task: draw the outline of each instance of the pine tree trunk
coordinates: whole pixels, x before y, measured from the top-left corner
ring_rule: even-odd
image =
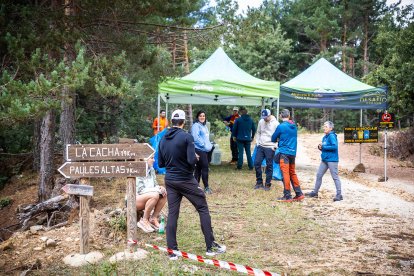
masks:
[[[61,103],[61,107],[62,111],[60,115],[59,133],[60,139],[63,145],[63,152],[65,157],[66,151],[66,144],[74,144],[75,140],[75,112],[76,106],[75,97],[75,93],[71,92],[67,86],[62,89],[62,94],[63,98]]]
[[[363,58],[364,62],[363,63],[363,72],[364,76],[368,74],[369,73],[368,68],[368,29],[368,16],[369,15],[365,14],[364,19],[364,40],[363,47],[364,51]]]
[[[344,17],[343,31],[342,44],[342,71],[346,73],[347,67],[346,53],[347,31],[347,16],[344,15],[347,13],[348,8],[347,1],[344,1],[344,9],[345,9],[343,17]]]
[[[39,181],[38,200],[41,202],[46,200],[50,198],[54,185],[53,181],[54,171],[54,149],[55,141],[56,111],[54,110],[49,110],[43,118],[41,125],[40,135],[40,168]]]
[[[35,172],[38,172],[40,169],[40,151],[41,153],[40,146],[40,140],[41,120],[38,119],[37,118],[33,124],[33,150],[32,155],[33,153],[33,165],[32,167]]]
[[[119,102],[117,98],[115,97],[114,96],[111,100],[110,109],[110,120],[109,124],[110,124],[109,130],[110,132],[110,136],[109,138],[117,137],[118,135],[118,127],[119,107]]]

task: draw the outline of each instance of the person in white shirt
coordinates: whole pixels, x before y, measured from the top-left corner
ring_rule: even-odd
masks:
[[[273,159],[277,144],[271,141],[272,135],[275,131],[279,123],[275,117],[276,116],[271,115],[271,111],[268,109],[263,109],[261,112],[261,118],[258,124],[256,136],[256,146],[257,146],[255,159],[254,164],[256,172],[256,184],[254,189],[263,189],[269,192],[271,185],[271,181],[273,173]],[[264,159],[266,160],[266,171],[265,185],[263,185],[263,181],[261,165]]]

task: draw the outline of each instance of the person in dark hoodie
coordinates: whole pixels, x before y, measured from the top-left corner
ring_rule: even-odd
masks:
[[[251,142],[254,138],[256,131],[256,127],[251,117],[247,114],[248,112],[245,107],[241,107],[239,111],[241,117],[236,120],[233,126],[232,134],[233,140],[237,142],[238,152],[237,169],[240,170],[242,169],[243,159],[243,153],[245,150],[249,169],[253,171],[253,163],[251,155]]]
[[[279,198],[278,201],[289,202],[296,201],[300,201],[304,199],[304,196],[300,187],[300,185],[295,169],[295,160],[297,148],[297,128],[294,122],[290,118],[290,111],[286,109],[283,109],[280,115],[283,122],[278,126],[272,136],[272,142],[278,142],[279,153],[275,157],[275,162],[279,162],[283,178],[284,189],[284,193],[283,197]],[[292,199],[290,185],[291,181],[295,192],[295,197]]]
[[[183,130],[185,119],[185,112],[178,109],[173,112],[171,118],[172,124],[172,128],[168,129],[166,133],[159,143],[158,154],[158,161],[159,167],[166,167],[165,183],[167,194],[169,215],[166,227],[167,243],[168,248],[174,250],[178,250],[178,246],[176,238],[177,226],[178,217],[179,217],[180,206],[183,196],[189,200],[196,209],[199,214],[202,231],[204,235],[206,246],[206,256],[213,256],[226,251],[226,247],[215,242],[211,223],[211,219],[205,193],[194,177],[194,170],[198,157],[195,152],[194,140],[191,134]],[[173,253],[169,253],[170,260],[176,260],[177,256]]]
[[[334,181],[336,188],[336,195],[332,201],[340,201],[344,199],[341,192],[341,182],[338,175],[338,164],[339,160],[338,149],[338,143],[337,136],[333,129],[335,125],[330,121],[326,121],[323,126],[324,131],[325,135],[322,139],[322,144],[318,144],[318,148],[321,152],[321,162],[318,170],[316,176],[315,186],[313,191],[307,194],[308,197],[318,197],[318,192],[320,188],[322,183],[322,179],[328,168]]]

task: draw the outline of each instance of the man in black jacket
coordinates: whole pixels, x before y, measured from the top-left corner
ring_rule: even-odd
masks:
[[[246,157],[249,169],[253,171],[253,163],[251,155],[251,142],[254,138],[256,131],[256,127],[251,117],[247,114],[248,112],[245,107],[241,107],[240,110],[241,117],[236,120],[233,127],[232,134],[233,139],[237,142],[238,154],[237,169],[240,170],[242,169],[243,159],[243,151],[247,152],[246,153]]]
[[[190,201],[199,213],[202,231],[204,235],[207,250],[205,255],[212,256],[226,251],[226,247],[215,242],[211,223],[211,219],[204,191],[199,185],[193,175],[196,162],[198,157],[195,152],[194,141],[192,135],[183,130],[185,119],[185,111],[177,109],[172,114],[172,128],[168,129],[167,132],[159,143],[158,156],[158,164],[160,168],[165,167],[166,169],[165,183],[167,191],[167,195],[169,212],[166,230],[168,248],[178,251],[178,245],[176,240],[177,224],[180,208],[181,201],[183,196]],[[174,254],[169,254],[170,260],[176,260],[178,257]]]

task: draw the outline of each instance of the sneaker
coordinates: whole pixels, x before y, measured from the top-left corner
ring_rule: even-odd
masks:
[[[291,202],[294,200],[290,197],[283,196],[283,197],[277,199],[277,201],[282,202]]]
[[[168,255],[170,261],[174,261],[178,260],[178,256],[176,254],[172,253]]]
[[[157,231],[158,230],[160,225],[158,221],[158,219],[154,218],[150,218],[149,223],[152,228]]]
[[[142,218],[137,224],[137,226],[141,229],[146,233],[150,233],[155,231],[154,230],[150,225],[149,222],[145,222]]]
[[[264,189],[266,191],[270,191],[271,187],[271,184],[265,184]]]
[[[205,194],[212,194],[213,193],[210,187],[206,187],[204,190]]]
[[[233,160],[228,163],[232,165],[237,163],[237,160]]]
[[[334,202],[338,201],[342,201],[343,200],[343,196],[341,195],[336,195],[334,199],[333,200]]]
[[[260,189],[264,189],[264,188],[263,184],[256,184],[254,188],[255,190]]]
[[[317,193],[313,191],[311,192],[306,194],[307,197],[316,198],[318,198],[318,193]]]
[[[208,256],[214,256],[218,254],[221,254],[226,252],[226,247],[225,245],[221,245],[213,241],[212,245],[211,247],[207,249],[206,254]]]
[[[302,201],[305,197],[303,194],[299,196],[297,194],[293,199],[293,201]]]

